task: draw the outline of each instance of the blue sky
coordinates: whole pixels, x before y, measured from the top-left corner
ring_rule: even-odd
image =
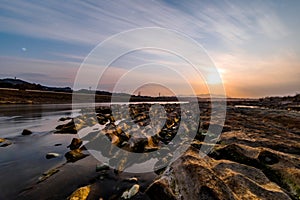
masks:
[[[96,1],[1,1],[0,8],[0,55],[0,78],[15,76],[33,82],[56,86],[72,86],[78,69],[86,56],[101,42],[113,35],[133,28],[152,27],[159,27],[172,29],[185,34],[201,44],[215,63],[221,75],[227,94],[234,97],[255,97],[294,94],[299,91],[300,78],[300,1],[197,1],[109,1]],[[141,53],[133,56],[138,57],[146,61],[153,60],[160,62],[166,61],[166,56],[154,56],[150,53]],[[131,62],[123,58],[123,62],[119,61],[119,70]],[[169,77],[172,83],[172,79],[163,69],[160,74],[161,78]],[[116,72],[107,73],[107,81]],[[206,92],[199,89],[197,93]],[[182,89],[181,94],[188,93]]]

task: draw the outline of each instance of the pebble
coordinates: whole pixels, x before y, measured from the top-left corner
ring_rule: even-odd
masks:
[[[46,155],[46,159],[50,159],[53,158],[58,157],[61,155],[57,153],[47,153]]]

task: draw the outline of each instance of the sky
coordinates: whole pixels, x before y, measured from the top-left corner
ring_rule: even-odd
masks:
[[[7,1],[1,0],[0,7],[0,78],[14,77],[33,82],[51,86],[69,86],[73,88],[79,70],[83,63],[89,61],[89,57],[101,43],[108,40],[113,36],[130,30],[148,27],[166,28],[185,36],[176,38],[173,45],[182,52],[194,52],[191,58],[195,60],[202,74],[197,76],[189,63],[181,57],[173,54],[169,50],[149,49],[141,49],[119,57],[110,64],[96,87],[100,89],[122,92],[142,91],[142,94],[161,95],[167,95],[167,91],[182,95],[190,95],[191,91],[196,94],[213,92],[218,94],[218,90],[208,89],[222,83],[225,89],[226,95],[232,97],[247,97],[251,98],[280,95],[292,95],[299,93],[300,79],[300,1],[289,0],[285,1],[276,0],[254,1],[210,1],[195,0],[183,1],[177,0],[153,1],[147,0],[123,1],[119,0],[111,1],[106,0],[98,1]],[[134,35],[134,40],[125,39],[113,44],[109,51],[113,54],[125,46],[131,46],[133,41],[141,44],[146,39],[154,37],[162,46],[170,40],[163,36],[144,33]],[[192,51],[188,41],[194,41],[202,47],[202,52]],[[211,72],[205,71],[206,67],[215,67],[219,73],[222,82]],[[93,66],[90,77],[103,70],[104,66]],[[84,88],[89,88],[89,76],[87,74],[80,85]],[[191,85],[192,89],[188,89],[187,85]]]

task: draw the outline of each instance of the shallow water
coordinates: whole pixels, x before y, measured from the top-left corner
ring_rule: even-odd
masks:
[[[0,175],[1,179],[0,184],[1,191],[0,195],[0,199],[13,199],[18,193],[29,185],[36,182],[43,173],[54,166],[65,162],[64,154],[67,150],[66,147],[74,135],[55,135],[51,133],[59,123],[60,124],[63,122],[58,122],[58,119],[63,116],[73,116],[77,111],[73,113],[70,105],[0,105],[0,138],[5,138],[12,142],[13,144],[6,147],[0,147]],[[59,158],[48,160],[44,156],[49,152],[55,152],[60,154]],[[21,133],[24,128],[31,130],[34,134],[27,136],[22,136]],[[62,144],[59,146],[55,146],[55,144]]]
[[[56,126],[67,122],[58,122],[59,118],[68,116],[73,117],[80,114],[80,108],[89,107],[91,106],[87,104],[70,105],[72,104],[46,104],[44,105],[0,105],[0,138],[5,138],[12,142],[12,145],[5,147],[0,147],[0,199],[16,199],[19,193],[25,189],[37,183],[39,177],[45,172],[50,169],[60,165],[66,162],[64,155],[69,150],[67,147],[74,136],[75,138],[78,135],[66,134],[52,134]],[[50,152],[61,154],[58,158],[50,159],[46,159],[46,154]],[[30,129],[34,133],[25,137],[21,135],[23,129]],[[107,103],[95,105],[109,105]],[[148,102],[152,104],[156,102]],[[61,144],[58,146],[55,144]]]

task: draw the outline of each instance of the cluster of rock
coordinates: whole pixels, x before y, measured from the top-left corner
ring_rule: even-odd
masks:
[[[109,164],[117,169],[116,172],[122,171],[126,168],[136,163],[141,163],[151,158],[145,154],[130,159],[130,152],[141,153],[155,152],[163,149],[163,153],[164,157],[161,156],[161,151],[155,155],[159,160],[156,165],[156,170],[158,170],[168,163],[171,158],[173,153],[177,147],[189,144],[193,138],[189,135],[191,132],[196,133],[200,121],[193,120],[193,106],[198,106],[197,104],[189,105],[189,109],[185,112],[179,108],[183,105],[175,104],[165,104],[160,106],[148,104],[133,104],[128,106],[130,107],[117,105],[112,108],[108,107],[98,107],[95,114],[89,110],[85,110],[82,115],[72,119],[65,124],[56,127],[58,133],[75,133],[86,127],[93,127],[97,124],[104,125],[104,129],[92,131],[81,139],[88,142],[84,145],[90,150],[95,150],[100,151],[102,155],[110,159]],[[168,145],[174,138],[178,132],[180,124],[182,133],[176,140],[177,145]],[[184,121],[180,118],[190,119]]]
[[[197,149],[192,148],[181,157],[169,166],[165,172],[153,183],[149,187],[146,194],[152,199],[218,199],[222,200],[235,199],[290,199],[290,197],[277,185],[269,180],[263,172],[256,168],[251,166],[241,164],[227,160],[216,160],[206,156],[202,157]]]
[[[70,152],[69,150],[65,155],[65,159],[66,158],[68,162],[76,162],[76,161],[84,158],[89,155],[83,153],[82,150],[86,149],[83,147],[81,147],[82,143],[82,141],[81,140],[77,138],[73,138],[70,145],[67,147],[70,148]]]
[[[11,145],[14,143],[10,140],[5,138],[0,138],[0,147],[6,147]],[[29,129],[24,129],[21,134],[21,135],[25,136],[33,134],[32,133],[32,131],[28,130]]]
[[[262,107],[262,108],[277,109],[289,110],[296,111],[300,111],[300,94],[297,94],[293,96],[289,96],[279,97],[281,96],[275,97],[268,97],[257,99],[250,99],[246,101],[244,99],[232,101],[229,102],[230,105],[243,105],[250,106],[248,105]]]
[[[283,110],[277,110],[227,107],[226,129],[214,149],[207,155],[202,155],[199,150],[202,145],[208,145],[203,143],[194,141],[191,148],[182,156],[168,167],[149,187],[146,193],[152,199],[264,199],[300,199],[300,133],[299,120],[300,114]]]
[[[219,124],[213,124],[210,120],[211,111],[209,103],[199,105],[201,109],[200,123],[182,120],[193,116],[194,105],[190,104],[191,108],[186,113],[180,104],[168,104],[158,107],[147,104],[132,104],[124,111],[122,106],[111,107],[100,107],[96,109],[96,114],[86,110],[82,115],[72,119],[64,125],[57,126],[57,132],[64,133],[74,133],[86,127],[93,127],[97,124],[104,125],[101,130],[95,129],[81,139],[87,142],[84,147],[101,151],[102,155],[110,159],[108,164],[104,164],[96,167],[96,172],[102,174],[98,181],[105,179],[105,174],[112,166],[118,174],[134,164],[144,162],[150,159],[147,153],[156,153],[158,160],[154,168],[158,176],[152,183],[142,190],[136,179],[129,188],[128,187],[109,199],[227,199],[300,199],[300,140],[299,113],[285,110],[279,110],[252,108],[237,108],[231,105],[227,109],[227,114],[221,137],[216,139],[215,133],[208,131],[209,127],[216,127],[212,130],[220,129]],[[87,199],[92,198],[91,189],[99,187],[100,183],[96,181],[96,183],[79,188],[70,195],[68,199]],[[82,141],[78,139],[73,139],[69,147],[70,151],[65,154],[67,160],[72,162],[85,157],[77,156],[78,152],[82,153]],[[179,147],[172,143],[178,134],[179,128],[185,133],[176,141],[180,146],[189,145],[188,150],[172,163],[169,162],[173,156],[173,152]],[[199,150],[206,145],[214,146],[213,150],[205,155]],[[131,152],[140,153],[141,156],[132,157]],[[189,135],[196,133],[191,140]],[[215,139],[219,140],[214,147]],[[208,136],[209,140],[204,141]]]

